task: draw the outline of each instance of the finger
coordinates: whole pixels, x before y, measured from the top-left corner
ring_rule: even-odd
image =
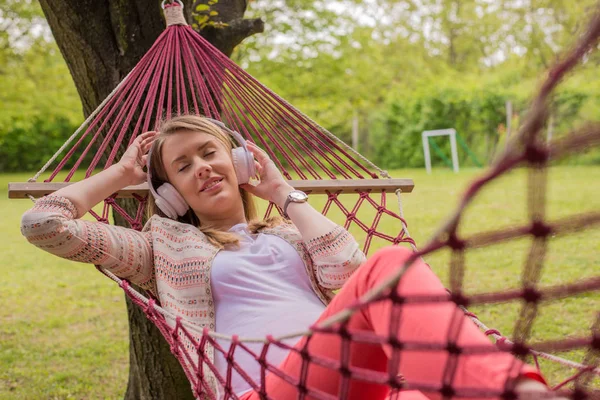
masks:
[[[151,142],[155,140],[157,136],[156,132],[151,134],[146,136],[140,136],[141,140],[142,143],[149,142]]]
[[[136,161],[139,165],[140,164],[142,163],[142,159],[143,155],[139,149],[138,150],[136,156]]]
[[[148,148],[152,146],[152,145],[155,141],[157,139],[157,135],[153,135],[145,139],[144,140],[142,143],[143,146]]]
[[[158,132],[154,131],[148,131],[143,133],[138,137],[141,138],[143,140],[147,138],[152,137],[158,134]]]
[[[127,150],[128,153],[132,156],[136,158],[138,158],[141,153],[142,148],[141,147],[140,143],[136,142],[133,142],[129,148]]]
[[[136,142],[140,143],[148,136],[147,134],[148,132],[140,134],[135,138],[134,142]]]
[[[248,146],[249,147],[253,149],[253,150],[257,150],[261,152],[264,152],[258,145],[252,142],[246,142]]]
[[[155,138],[154,137],[152,138],[147,140],[143,142],[142,143],[142,149],[143,153],[146,153],[151,148],[153,143],[154,143]]]
[[[141,135],[137,136],[134,142],[136,142],[142,144],[143,144],[149,140],[154,140],[157,134],[157,133],[153,131],[149,131],[149,132],[142,133]]]
[[[248,184],[242,184],[238,186],[248,192],[252,194],[254,194],[254,187],[252,185]]]
[[[258,174],[261,175],[263,170],[263,166],[257,161],[253,162],[255,163],[255,168]]]
[[[253,144],[249,144],[249,148],[259,163],[263,164],[264,163],[271,159],[270,158],[266,152],[257,146]]]

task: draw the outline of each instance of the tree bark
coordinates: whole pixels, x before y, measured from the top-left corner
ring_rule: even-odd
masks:
[[[127,74],[148,50],[165,27],[160,1],[134,0],[40,0],[41,6],[60,50],[69,68],[83,105],[84,114],[88,116]],[[130,328],[130,357],[129,380],[124,399],[193,399],[192,391],[180,365],[170,352],[169,347],[156,327],[146,319],[142,311],[127,299],[127,305]],[[252,34],[262,32],[264,26],[261,20],[244,20],[243,16],[247,6],[247,0],[221,0],[214,6],[219,13],[218,19],[229,26],[220,29],[210,28],[202,32],[203,36],[229,57],[235,46]],[[187,19],[190,23],[194,5],[207,1],[182,0]],[[119,204],[127,210],[130,215],[135,215],[138,203],[130,200],[120,200]],[[115,224],[126,226],[126,222],[115,212]]]

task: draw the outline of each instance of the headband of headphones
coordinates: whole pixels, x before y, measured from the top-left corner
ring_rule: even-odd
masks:
[[[160,197],[159,196],[158,194],[155,190],[152,183],[152,176],[151,167],[150,162],[151,164],[151,159],[154,148],[154,144],[153,142],[148,152],[146,164],[147,170],[147,181],[149,189],[152,195],[155,199]]]

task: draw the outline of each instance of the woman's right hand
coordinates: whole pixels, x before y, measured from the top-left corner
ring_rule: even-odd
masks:
[[[128,177],[129,185],[137,185],[145,182],[147,176],[144,167],[146,166],[147,154],[153,143],[158,132],[152,131],[144,133],[137,137],[131,145],[127,149],[118,163],[124,174]]]

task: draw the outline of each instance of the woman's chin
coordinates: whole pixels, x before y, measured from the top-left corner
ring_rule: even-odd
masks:
[[[218,209],[225,209],[230,207],[233,203],[233,198],[235,193],[230,188],[226,187],[220,187],[209,191],[205,191],[199,192],[195,202],[194,202],[199,208],[204,209],[208,209],[212,211],[216,211]]]

